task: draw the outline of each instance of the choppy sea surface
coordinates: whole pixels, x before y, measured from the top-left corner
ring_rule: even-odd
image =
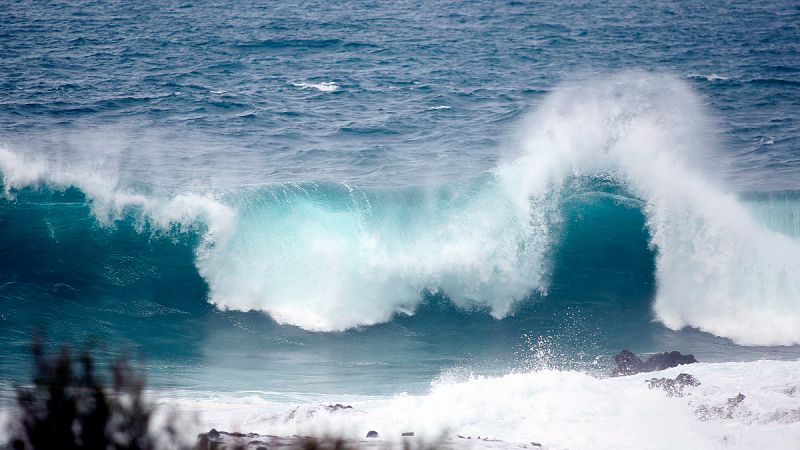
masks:
[[[99,351],[108,358],[125,351],[142,356],[155,396],[199,414],[198,424],[273,433],[333,431],[358,436],[378,427],[393,435],[411,428],[428,437],[447,432],[578,449],[609,441],[625,448],[751,448],[756,445],[790,449],[800,438],[800,4],[796,2],[527,2],[521,1],[345,2],[157,2],[2,2],[0,21],[0,391],[27,377],[31,334],[42,325],[50,342],[103,343]],[[673,349],[695,354],[702,363],[693,370],[703,383],[687,400],[648,390],[643,378],[608,379],[610,356],[624,347],[643,354]],[[740,393],[747,396],[735,414],[705,417],[700,413]],[[349,402],[355,410],[328,412],[318,405]],[[666,424],[683,431],[647,441]]]

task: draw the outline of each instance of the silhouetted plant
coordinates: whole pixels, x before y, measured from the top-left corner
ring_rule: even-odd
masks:
[[[16,398],[18,419],[11,431],[11,448],[16,450],[156,450],[160,448],[175,449],[183,448],[174,420],[170,420],[158,430],[158,440],[150,427],[154,409],[144,398],[144,377],[134,370],[126,358],[120,358],[111,365],[111,387],[107,388],[96,374],[94,358],[85,350],[75,361],[66,345],[54,355],[45,355],[41,337],[36,337],[32,345],[34,368],[32,385],[17,387]],[[240,450],[265,448],[260,441],[248,443],[245,438],[253,436],[240,433],[226,433],[214,430],[199,436],[193,450]],[[282,448],[312,450],[347,450],[360,448],[360,443],[337,437],[297,437],[281,444]],[[225,442],[218,440],[220,433],[233,438]],[[408,440],[403,443],[404,450],[414,448]],[[427,447],[434,450],[439,445],[433,444]],[[415,448],[426,448],[420,444]]]
[[[16,399],[19,417],[11,439],[12,448],[16,450],[74,449],[123,450],[149,450],[157,448],[157,443],[150,429],[153,407],[143,398],[144,378],[133,369],[127,359],[121,358],[111,365],[112,386],[109,390],[96,375],[94,359],[88,352],[83,352],[76,363],[65,345],[56,355],[49,356],[45,354],[41,338],[36,337],[32,346],[34,364],[33,385],[25,387],[17,387]],[[170,443],[169,448],[177,448],[177,434],[172,426],[168,426],[163,438]]]

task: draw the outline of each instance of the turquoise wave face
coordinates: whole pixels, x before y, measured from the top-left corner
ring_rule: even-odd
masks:
[[[666,346],[698,351],[708,358],[730,358],[730,344],[725,340],[692,331],[673,332],[653,322],[652,303],[656,294],[656,251],[651,248],[644,203],[608,179],[575,179],[552,200],[555,212],[539,268],[526,263],[528,239],[522,231],[491,226],[509,219],[498,212],[494,177],[489,175],[441,188],[368,191],[337,185],[304,184],[251,188],[227,196],[240,210],[236,231],[221,250],[204,242],[205,228],[164,230],[147,224],[134,210],[110,225],[98,221],[80,190],[22,190],[0,204],[2,330],[0,340],[9,351],[0,368],[4,374],[24,374],[30,331],[42,323],[54,341],[82,341],[94,337],[143,352],[153,361],[150,372],[156,384],[169,386],[177,373],[208,387],[234,376],[229,388],[278,388],[297,385],[296,369],[309,374],[308,389],[353,390],[345,381],[355,367],[370,366],[362,392],[396,389],[396,370],[409,364],[417,374],[404,381],[410,389],[422,389],[443,368],[483,361],[474,370],[491,371],[532,365],[531,352],[542,346],[564,364],[602,371],[595,358],[625,346],[652,351]],[[311,291],[328,287],[329,276],[338,283],[353,283],[349,290],[319,293],[336,306],[311,304],[312,308],[337,318],[364,317],[390,308],[375,325],[331,333],[306,331],[267,314],[270,297],[304,287]],[[509,295],[508,273],[501,283],[483,282],[475,266],[501,278],[505,269],[524,278],[537,269],[539,283],[512,285],[521,294],[499,315],[492,295]],[[477,262],[436,264],[446,246],[477,243],[492,250]],[[230,277],[221,289],[260,289],[255,297],[265,304],[235,305],[214,291],[216,269]],[[759,208],[784,208],[786,195],[756,196]],[[507,244],[520,266],[500,266],[492,257]],[[244,373],[248,367],[274,370],[275,379],[256,380]],[[319,242],[353,247],[330,256],[330,249]],[[740,358],[758,354],[757,348],[737,350]],[[364,242],[364,234],[374,239],[372,247]],[[266,279],[296,275],[301,279]],[[498,240],[492,246],[479,238]],[[488,212],[492,218],[475,219]]]
[[[544,303],[554,312],[577,299],[577,284],[556,282],[549,297],[530,285],[502,321],[491,316],[491,299],[470,291],[475,297],[453,301],[451,286],[460,294],[473,283],[473,273],[465,269],[466,280],[458,280],[459,273],[434,274],[439,266],[422,267],[397,265],[394,260],[360,270],[358,265],[371,263],[369,252],[406,253],[405,258],[426,258],[426,252],[416,256],[414,233],[431,234],[442,221],[467,204],[489,177],[453,189],[426,194],[421,190],[366,192],[335,185],[286,185],[249,190],[235,196],[243,211],[235,234],[221,256],[233,281],[255,280],[258,286],[273,286],[262,277],[292,276],[300,270],[331,270],[361,287],[330,301],[350,302],[335,306],[366,316],[388,304],[392,310],[380,321],[388,323],[341,333],[313,333],[291,326],[281,326],[262,313],[241,312],[252,308],[208,305],[215,297],[199,272],[212,270],[197,252],[214,251],[202,245],[202,231],[159,230],[140,223],[134,212],[109,225],[97,222],[81,191],[25,190],[0,205],[2,268],[3,330],[0,337],[14,356],[4,360],[4,373],[18,373],[25,358],[29,334],[36,325],[44,324],[53,340],[79,341],[91,337],[134,346],[161,363],[183,368],[218,351],[217,360],[244,359],[257,354],[257,360],[317,346],[338,354],[346,349],[355,358],[367,359],[374,345],[394,347],[395,355],[385,355],[389,361],[427,359],[423,373],[434,372],[451,360],[499,348],[501,357],[510,359],[529,333],[572,329],[570,317],[551,317],[540,312]],[[575,216],[593,211],[609,219],[594,232],[608,233],[622,222],[640,243],[626,250],[644,254],[644,261],[652,265],[640,212],[604,193],[571,199]],[[338,265],[310,257],[305,251],[312,252],[321,233],[334,233],[339,245],[352,245]],[[570,238],[550,251],[562,255],[554,265],[554,281],[580,271],[580,256]],[[639,303],[641,319],[645,324],[653,281],[641,280],[622,301]],[[394,239],[388,248],[367,249],[357,236],[364,227]],[[299,289],[298,280],[272,280],[277,287]],[[311,285],[326,285],[325,277],[315,279],[313,272],[301,272]],[[381,286],[389,285],[383,293],[369,290],[373,271]],[[477,225],[459,217],[460,228]],[[420,347],[430,346],[430,353],[416,354]],[[408,281],[424,275],[418,286]],[[398,271],[393,275],[379,274],[379,270]],[[253,259],[245,250],[257,252],[259,259]],[[628,269],[642,270],[636,260]],[[565,230],[567,237],[584,233]],[[630,289],[627,278],[618,285]],[[618,241],[632,238],[620,235]]]

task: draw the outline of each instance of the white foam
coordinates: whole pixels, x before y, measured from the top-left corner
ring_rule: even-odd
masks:
[[[632,72],[557,91],[550,95],[529,120],[524,134],[525,152],[521,158],[498,168],[501,177],[519,187],[521,203],[529,193],[547,189],[548,184],[557,186],[571,175],[613,176],[646,202],[645,211],[652,244],[657,250],[657,293],[654,308],[657,319],[673,329],[692,326],[746,345],[787,345],[800,343],[800,243],[795,239],[763,226],[736,197],[725,192],[703,168],[711,165],[724,166],[726,160],[717,152],[709,131],[714,127],[704,113],[701,102],[685,83],[672,77]]]
[[[338,330],[386,321],[397,312],[410,313],[422,299],[423,290],[443,290],[456,304],[466,307],[484,304],[497,318],[506,315],[514,303],[535,289],[546,290],[547,270],[545,253],[550,238],[548,207],[534,210],[532,202],[515,203],[502,186],[493,186],[480,191],[461,194],[455,190],[431,192],[429,199],[415,199],[410,207],[401,202],[384,204],[373,209],[364,193],[352,189],[346,198],[305,194],[301,186],[294,192],[273,192],[274,197],[245,205],[235,232],[227,244],[201,254],[198,260],[199,271],[209,283],[211,301],[222,308],[265,311],[278,321],[313,330]],[[453,195],[446,208],[436,200],[437,194]]]
[[[139,227],[148,226],[155,230],[161,231],[198,229],[204,232],[203,248],[223,244],[235,227],[236,212],[223,204],[212,196],[193,193],[180,194],[169,197],[149,196],[120,187],[115,177],[107,172],[94,170],[86,165],[70,165],[55,167],[41,158],[24,156],[0,146],[0,169],[2,173],[5,195],[13,198],[15,192],[26,187],[46,186],[57,189],[77,187],[85,194],[93,214],[99,222],[109,226],[129,215],[136,217]]]
[[[23,158],[22,156],[7,149],[0,147],[0,172],[2,172],[4,188],[4,194],[7,196],[12,196],[14,190],[22,187],[36,185],[40,181],[47,171],[47,167],[43,162],[36,160]]]
[[[729,77],[721,76],[713,73],[708,75],[705,75],[697,73],[692,73],[687,76],[690,78],[695,78],[704,79],[704,80],[713,82],[716,81],[724,81],[729,79]]]
[[[176,401],[182,411],[200,411],[197,431],[213,427],[286,436],[331,433],[357,439],[374,429],[388,442],[398,441],[402,432],[413,431],[417,437],[430,442],[442,436],[454,438],[458,435],[502,440],[509,449],[524,443],[537,442],[548,448],[610,448],[633,449],[718,448],[759,448],[792,449],[800,437],[800,361],[758,361],[744,363],[699,364],[628,377],[600,379],[580,372],[545,370],[494,377],[473,377],[457,382],[436,382],[426,395],[399,395],[388,397],[359,397],[323,398],[297,407],[297,403],[282,403],[254,393],[204,395],[200,394],[165,395],[164,402]],[[668,397],[663,391],[648,388],[645,380],[654,377],[674,377],[681,372],[689,372],[701,382],[699,386],[685,388],[685,397]],[[727,407],[727,399],[740,394],[746,395],[744,401],[729,414],[702,414],[702,408]],[[352,405],[354,409],[329,412],[319,406],[336,402]],[[468,446],[469,440],[457,440]]]
[[[334,82],[322,82],[318,83],[302,82],[292,82],[291,84],[296,87],[303,89],[315,89],[321,92],[335,92],[340,88],[339,85]]]

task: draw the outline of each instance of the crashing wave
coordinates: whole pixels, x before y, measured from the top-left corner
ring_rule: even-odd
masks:
[[[312,330],[339,330],[387,321],[396,313],[412,313],[426,291],[441,291],[458,306],[487,308],[497,319],[505,316],[533,292],[548,293],[554,248],[561,242],[565,198],[596,183],[611,182],[638,199],[655,254],[657,290],[653,306],[655,318],[671,328],[693,327],[749,345],[800,344],[800,248],[794,223],[772,203],[766,209],[731,194],[704,168],[725,163],[712,138],[713,123],[706,117],[700,100],[685,82],[669,76],[630,72],[576,85],[566,85],[550,94],[520,127],[520,146],[515,155],[480,177],[431,188],[368,191],[344,185],[285,184],[216,193],[184,193],[166,196],[145,195],[121,185],[114,177],[82,167],[64,167],[5,149],[0,150],[0,169],[7,198],[24,188],[45,184],[53,188],[79,187],[100,223],[109,223],[129,215],[158,229],[187,229],[201,231],[204,240],[196,250],[196,266],[209,285],[209,301],[223,309],[264,311],[278,321]]]

